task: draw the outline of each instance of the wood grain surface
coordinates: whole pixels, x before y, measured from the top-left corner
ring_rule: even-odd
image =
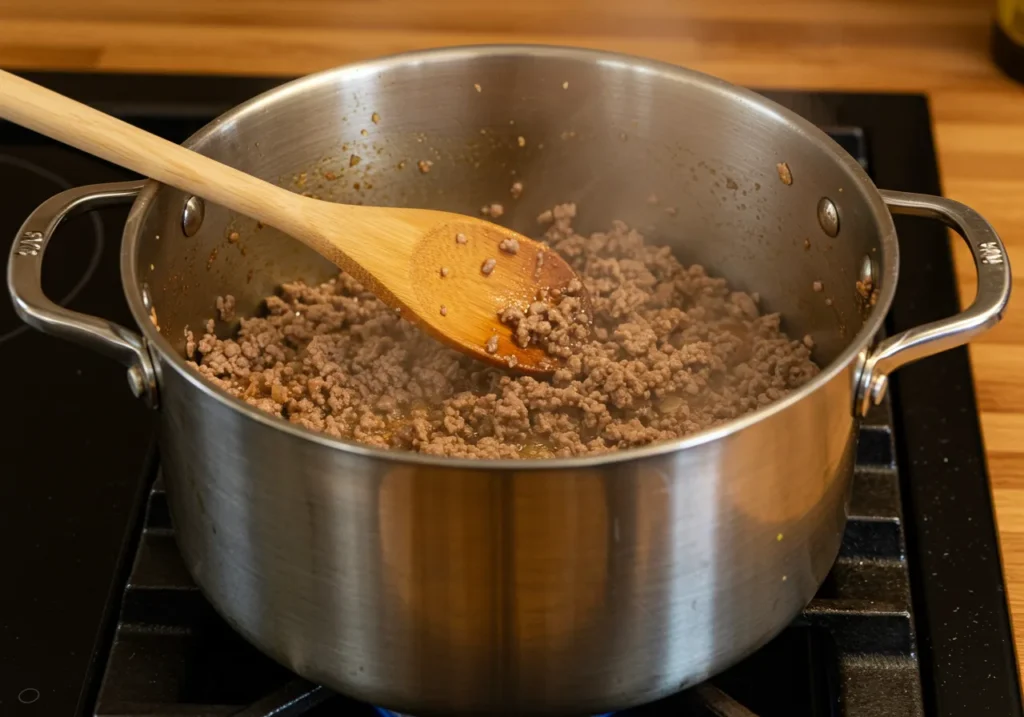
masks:
[[[560,0],[526,0],[487,4],[472,0],[289,0],[0,0],[0,66],[7,68],[294,75],[389,53],[439,46],[499,42],[530,42],[593,47],[653,57],[708,72],[736,83],[771,88],[924,91],[930,94],[945,194],[977,209],[993,223],[1008,245],[1016,280],[1024,273],[1024,88],[1004,78],[988,58],[988,37],[994,0]],[[971,350],[1019,653],[1024,654],[1024,319],[1019,291],[1001,326],[978,341]],[[964,302],[973,298],[975,282],[971,260],[958,244],[958,269]]]

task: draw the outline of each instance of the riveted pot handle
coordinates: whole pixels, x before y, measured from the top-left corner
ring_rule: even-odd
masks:
[[[991,225],[975,211],[966,205],[942,197],[882,190],[882,197],[893,214],[903,214],[939,219],[962,236],[972,252],[978,276],[976,297],[968,308],[955,316],[910,329],[885,339],[863,357],[857,380],[857,412],[863,417],[871,406],[881,401],[887,389],[887,377],[891,372],[908,363],[964,344],[1000,322],[1009,299],[1011,287],[1011,272],[1004,246]]]
[[[78,343],[116,359],[127,366],[129,383],[135,395],[144,398],[149,406],[156,406],[156,383],[152,362],[142,336],[111,321],[69,310],[51,301],[43,292],[41,281],[42,268],[45,251],[57,227],[69,216],[109,205],[133,200],[144,185],[142,181],[91,185],[70,189],[52,197],[37,208],[22,225],[14,241],[9,258],[7,274],[8,287],[16,313],[26,323],[42,332]]]

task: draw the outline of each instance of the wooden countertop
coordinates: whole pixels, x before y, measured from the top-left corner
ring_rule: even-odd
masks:
[[[90,0],[0,0],[0,67],[13,68],[220,73],[263,75],[300,74],[392,52],[438,46],[498,42],[528,42],[588,46],[648,56],[705,71],[736,83],[763,87],[927,92],[931,99],[945,193],[977,209],[994,224],[1008,246],[1016,280],[1024,268],[1024,89],[1001,76],[986,54],[993,0],[732,0],[627,0],[617,3],[606,0],[521,0],[484,6],[474,0],[292,0],[286,3],[275,0]],[[971,350],[1018,648],[1024,655],[1024,317],[1018,295],[1001,326],[976,342]],[[958,271],[964,300],[974,296],[974,269],[965,250],[958,251]]]

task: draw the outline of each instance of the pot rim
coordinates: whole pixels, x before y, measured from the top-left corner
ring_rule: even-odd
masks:
[[[880,293],[867,319],[843,351],[808,383],[775,402],[727,422],[677,439],[590,456],[540,459],[487,459],[434,456],[411,451],[382,449],[316,432],[267,413],[233,396],[189,368],[167,338],[154,328],[142,300],[136,258],[145,214],[163,186],[154,180],[148,181],[132,205],[123,232],[121,254],[121,276],[128,305],[149,346],[160,351],[159,367],[170,366],[192,385],[221,404],[271,428],[285,431],[300,439],[364,457],[390,462],[463,469],[520,471],[583,468],[654,457],[710,444],[783,412],[827,384],[853,364],[878,333],[894,297],[898,275],[898,243],[892,217],[880,193],[860,164],[813,123],[759,94],[704,73],[663,62],[621,53],[561,46],[522,44],[481,44],[406,52],[323,70],[285,83],[237,106],[211,121],[188,139],[184,146],[194,147],[224,124],[229,124],[287,96],[350,78],[382,73],[399,66],[416,63],[443,62],[477,58],[482,55],[545,58],[585,61],[639,73],[661,75],[737,99],[747,110],[766,115],[793,128],[844,167],[863,187],[873,219],[880,231],[879,242],[885,269]]]

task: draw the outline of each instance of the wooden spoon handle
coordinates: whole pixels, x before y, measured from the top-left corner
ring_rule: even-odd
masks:
[[[262,180],[144,131],[109,115],[14,75],[0,70],[0,116],[113,163],[264,222],[312,245],[318,242],[309,238],[300,197]]]

